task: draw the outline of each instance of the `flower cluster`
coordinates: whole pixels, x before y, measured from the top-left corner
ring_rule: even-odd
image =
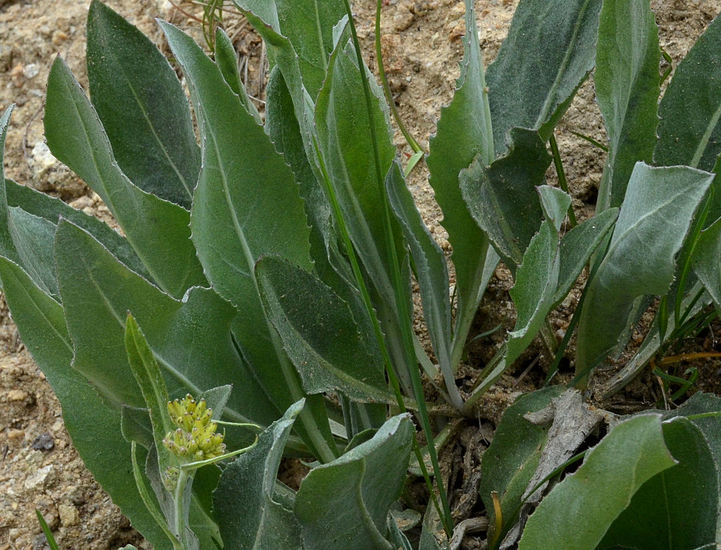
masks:
[[[192,461],[199,461],[214,458],[225,453],[224,434],[217,433],[217,424],[212,421],[212,409],[208,408],[204,398],[197,402],[189,394],[181,400],[177,399],[168,403],[168,411],[173,422],[178,427],[175,431],[167,433],[163,441],[164,446],[175,455],[180,458]]]

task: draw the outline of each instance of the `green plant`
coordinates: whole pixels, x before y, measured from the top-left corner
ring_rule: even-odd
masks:
[[[245,92],[231,43],[220,27],[214,31],[214,60],[177,27],[159,22],[189,89],[201,144],[197,144],[190,109],[173,68],[144,35],[97,0],[88,15],[89,101],[62,60],[55,60],[48,83],[45,128],[49,149],[99,194],[123,230],[123,235],[60,202],[9,181],[0,187],[0,279],[19,332],[63,404],[66,424],[82,459],[136,527],[158,548],[411,548],[388,512],[401,493],[412,452],[431,495],[419,543],[423,549],[442,548],[454,527],[433,436],[453,416],[471,416],[479,399],[539,334],[558,359],[577,325],[576,382],[582,385],[610,353],[621,350],[652,296],[664,297],[646,344],[617,376],[624,379],[646,363],[711,301],[721,306],[718,249],[721,238],[714,167],[721,147],[717,141],[718,105],[702,102],[716,95],[718,22],[714,22],[677,70],[661,103],[662,122],[656,129],[660,56],[654,18],[646,0],[522,0],[506,40],[487,73],[483,67],[472,1],[466,0],[465,52],[455,98],[442,114],[426,163],[452,248],[456,291],[450,295],[447,261],[420,217],[396,159],[383,92],[363,62],[348,0],[234,0],[266,43],[271,64],[264,121]],[[565,180],[553,130],[594,65],[598,100],[609,134],[608,157],[595,216],[576,224],[568,191],[543,184],[552,159],[563,187]],[[500,259],[513,273],[517,324],[469,394],[462,393],[454,380],[480,299]],[[587,265],[583,297],[559,350],[545,318],[564,299]],[[184,409],[205,402],[213,411],[196,419],[208,442],[186,434],[166,438],[176,424],[166,404],[189,394]],[[517,483],[509,501],[503,487],[480,489],[488,514],[500,510],[491,544],[498,544],[520,502]],[[304,457],[313,467],[296,493],[275,480],[283,454]],[[436,364],[425,353],[413,331],[411,277],[417,280]],[[672,464],[662,449],[676,447],[664,430],[648,479]],[[496,467],[505,472],[520,454],[509,444]],[[422,373],[446,405],[425,402]],[[620,430],[612,440],[632,441],[637,432]],[[416,442],[413,416],[424,434],[425,447]],[[628,498],[642,489],[646,477],[626,489]],[[0,120],[3,141],[11,112],[9,108]],[[541,394],[546,402],[561,392],[553,387]],[[544,441],[544,430],[529,429],[539,445]],[[200,454],[190,461],[185,442]]]

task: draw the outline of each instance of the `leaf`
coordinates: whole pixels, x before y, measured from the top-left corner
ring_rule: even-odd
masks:
[[[125,232],[129,241],[157,283],[174,297],[182,297],[186,289],[205,280],[190,239],[189,214],[183,208],[147,193],[132,184],[122,172],[115,161],[110,143],[96,113],[63,61],[58,57],[53,64],[49,77],[45,116],[45,131],[48,145],[55,156],[68,166],[99,194]]]
[[[412,445],[413,431],[412,423],[406,414],[390,418],[371,440],[361,444],[334,461],[314,468],[303,481],[296,496],[295,513],[301,523],[304,546],[316,550],[354,550],[382,548],[392,550],[393,546],[386,540],[387,530],[387,518],[390,506],[399,496],[404,482]]]
[[[53,254],[53,244],[55,229],[55,225],[45,219],[32,215],[17,207],[7,207],[9,231],[20,261],[20,264],[41,289],[57,300],[59,296]]]
[[[587,263],[597,248],[604,240],[616,220],[618,213],[618,208],[610,208],[583,222],[566,233],[561,240],[560,262],[560,271],[558,279],[558,287],[553,299],[554,308],[564,299],[583,268]]]
[[[63,419],[74,446],[87,467],[137,529],[159,550],[170,550],[172,546],[146,509],[134,483],[130,458],[130,445],[120,435],[120,411],[109,407],[83,375],[70,366],[73,356],[73,351],[65,323],[62,306],[35,285],[23,270],[6,258],[0,257],[0,276],[7,302],[24,343],[43,372],[63,407]]]
[[[567,477],[549,493],[529,519],[519,544],[519,550],[527,550],[539,548],[552,548],[560,550],[586,550],[596,548],[611,524],[629,504],[643,484],[655,475],[677,464],[665,446],[660,414],[647,414],[634,417],[619,424],[594,448],[588,453],[582,466],[573,474]],[[592,518],[592,521],[579,521],[579,518]]]
[[[193,204],[191,224],[198,255],[209,279],[218,293],[239,308],[250,311],[251,316],[262,315],[253,277],[253,266],[260,257],[267,254],[279,255],[304,267],[310,268],[308,237],[309,232],[301,199],[292,173],[262,129],[241,105],[238,98],[227,85],[218,69],[191,38],[170,24],[160,22],[172,49],[186,75],[201,126],[203,164]]]
[[[5,188],[8,206],[19,207],[28,213],[45,219],[56,225],[61,217],[84,229],[91,234],[107,248],[110,252],[131,269],[140,275],[150,278],[144,266],[126,239],[97,218],[86,214],[69,206],[60,200],[35,190],[29,187],[5,180]]]
[[[509,338],[507,344],[506,361],[509,366],[519,357],[536,336],[553,304],[553,298],[557,288],[560,268],[560,246],[558,234],[549,221],[544,221],[539,231],[532,239],[523,257],[523,262],[516,271],[516,282],[510,293],[517,311],[517,320],[513,331],[509,333]]]
[[[248,452],[240,456],[225,468],[217,488],[213,494],[214,507],[225,549],[230,550],[298,550],[302,548],[299,524],[293,513],[274,498],[274,487],[283,453],[294,422],[303,407],[303,402],[298,402],[290,407],[281,419],[274,422],[260,434],[257,444]]]
[[[507,154],[486,167],[478,155],[469,167],[460,172],[461,191],[471,214],[477,223],[487,234],[499,254],[513,271],[522,261],[524,252],[541,224],[543,214],[535,187],[542,184],[551,159],[547,152],[544,144],[537,132],[515,127],[511,132],[513,145]]]
[[[275,32],[287,38],[298,58],[299,68],[303,78],[303,82],[312,100],[316,98],[328,69],[330,53],[334,46],[332,29],[346,13],[342,0],[274,0],[270,3],[266,0],[235,0],[235,4],[242,10],[251,12],[264,21]]]
[[[659,67],[660,57],[658,30],[648,0],[606,0],[601,12],[594,78],[597,101],[605,121],[609,144],[608,158],[600,186],[597,207],[598,212],[621,205],[632,170],[637,161],[651,162],[656,140],[657,115],[660,90]]]
[[[423,312],[436,356],[450,396],[453,401],[453,405],[460,409],[463,405],[463,400],[455,389],[456,385],[451,355],[451,344],[452,340],[449,280],[445,256],[425,225],[416,206],[412,195],[406,187],[399,164],[395,162],[386,178],[386,188],[391,205],[404,233],[406,240],[409,244],[422,299]]]
[[[200,166],[200,154],[196,141],[187,100],[177,76],[165,58],[145,35],[102,2],[94,0],[89,7],[87,26],[87,66],[92,102],[105,129],[118,165],[133,183],[141,189],[189,209]]]
[[[521,505],[521,500],[529,482],[536,470],[547,435],[548,426],[538,426],[526,420],[523,416],[528,412],[541,410],[564,390],[560,387],[550,387],[521,396],[504,412],[491,444],[484,454],[481,466],[482,470],[479,492],[489,516],[489,525],[495,525],[494,506],[491,494],[497,491],[502,510],[503,528],[501,532],[489,531],[489,541],[500,542],[509,528],[516,522]]]
[[[694,550],[706,546],[715,547],[718,503],[718,483],[708,483],[718,479],[718,470],[702,432],[689,419],[678,417],[663,423],[663,434],[666,445],[679,464],[657,474],[646,482],[634,495],[629,505],[613,523],[598,548],[632,547],[640,550]]]
[[[560,189],[546,185],[538,186],[537,189],[545,219],[551,223],[556,232],[559,232],[562,226],[572,202],[570,195]]]
[[[586,373],[598,364],[616,344],[631,318],[634,300],[645,295],[664,295],[669,288],[674,276],[676,254],[682,245],[694,213],[713,179],[713,175],[686,167],[654,168],[638,162],[630,179],[624,203],[618,218],[608,250],[587,290],[586,298],[580,316],[577,341],[576,368],[578,373]]]
[[[488,99],[473,2],[466,0],[465,26],[467,30],[463,38],[464,56],[461,66],[461,73],[452,102],[442,110],[436,133],[430,140],[430,153],[426,161],[431,176],[429,181],[443,214],[442,226],[448,231],[448,238],[453,250],[452,258],[455,269],[458,306],[457,326],[462,328],[476,312],[484,288],[483,281],[484,266],[493,262],[493,254],[489,255],[489,241],[468,212],[459,184],[459,172],[470,165],[476,155],[480,155],[484,165],[489,165],[495,156]],[[460,337],[465,340],[465,333]]]
[[[326,80],[318,96],[315,115],[320,154],[323,160],[332,190],[357,253],[382,299],[389,304],[394,304],[396,299],[390,276],[389,258],[391,253],[386,235],[384,181],[379,181],[374,164],[374,149],[371,139],[371,129],[354,49],[350,43],[340,43],[333,53]],[[382,101],[382,92],[374,85],[372,89],[371,105],[380,165],[380,177],[384,178],[391,166],[396,152],[390,137],[386,108]],[[394,234],[398,237],[401,231],[395,228]]]
[[[176,301],[125,267],[86,232],[66,221],[61,221],[57,229],[55,250],[58,268],[58,277],[69,330],[75,346],[74,366],[96,386],[106,398],[117,404],[145,406],[127,362],[124,339],[125,318],[129,310],[142,326],[164,374],[169,393],[173,398],[189,392],[196,396],[204,390],[230,383],[235,387],[229,405],[229,418],[239,422],[251,420],[261,423],[270,423],[278,412],[268,401],[247,366],[237,354],[231,341],[230,327],[237,312],[209,289],[193,288],[183,302]]]
[[[721,52],[718,47],[721,37],[721,18],[717,17],[708,27],[676,69],[659,107],[660,122],[658,126],[658,140],[654,153],[655,164],[667,166],[681,164],[711,171],[721,150]]]
[[[280,336],[286,351],[298,370],[306,393],[315,394],[339,390],[355,401],[365,402],[396,403],[394,396],[387,390],[384,367],[380,356],[369,353],[372,348],[366,344],[348,307],[334,292],[315,276],[278,258],[265,257],[256,264],[256,272],[266,313]]]
[[[548,139],[553,128],[568,107],[575,92],[593,68],[601,0],[522,0],[515,12],[509,32],[495,60],[488,68],[487,77],[496,156],[502,155],[507,148],[506,141],[510,130],[516,126],[538,131],[543,142]]]
[[[262,124],[262,120],[254,104],[248,95],[238,71],[238,58],[234,47],[230,39],[220,25],[216,27],[215,34],[215,61],[222,74],[224,79],[235,94],[239,96],[241,103],[245,108],[253,117],[258,124]]]
[[[721,308],[721,265],[718,260],[721,255],[721,217],[707,228],[702,231],[699,237],[691,260],[694,273],[699,279],[713,300],[717,308]]]
[[[168,466],[177,466],[177,461],[162,443],[165,436],[176,428],[168,413],[168,404],[170,400],[160,368],[147,342],[143,333],[131,313],[127,314],[124,338],[126,350],[131,371],[140,389],[147,408],[151,423],[157,456],[159,472],[164,472]]]

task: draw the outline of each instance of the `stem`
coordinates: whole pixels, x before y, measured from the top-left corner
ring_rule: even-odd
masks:
[[[566,176],[557,142],[555,138],[555,133],[551,133],[549,140],[549,144],[552,152],[553,160],[559,183],[560,186],[563,191],[570,195],[570,193]],[[571,228],[575,227],[577,223],[574,210],[572,205],[570,205],[568,211],[568,215]]]
[[[424,398],[422,384],[415,359],[413,347],[413,339],[409,321],[410,317],[404,295],[399,263],[393,235],[389,202],[386,196],[375,127],[372,112],[371,93],[350,5],[349,0],[344,0],[359,70],[367,111],[370,135],[372,144],[375,175],[384,209],[385,238],[388,251],[396,300],[396,306],[399,310],[399,315],[407,363],[409,367],[413,389],[419,408],[419,416],[428,442],[433,440],[429,419]],[[453,530],[450,509],[446,492],[443,484],[437,455],[434,446],[430,445],[429,450],[439,493],[443,506],[442,518],[446,534],[450,539]]]
[[[187,537],[185,521],[187,516],[188,510],[186,510],[184,494],[189,481],[191,480],[193,474],[181,468],[180,467],[176,487],[173,495],[174,503],[174,524],[173,529],[179,538],[183,549],[190,548]]]
[[[375,18],[375,49],[379,75],[386,98],[393,117],[408,144],[415,153],[424,153],[422,148],[408,131],[402,121],[396,107],[386,75],[382,56],[381,41],[381,12],[382,0],[377,0]]]

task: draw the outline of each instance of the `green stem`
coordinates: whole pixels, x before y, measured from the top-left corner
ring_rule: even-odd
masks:
[[[183,549],[190,548],[187,538],[187,527],[185,523],[189,511],[186,508],[186,501],[184,497],[185,490],[192,478],[193,474],[181,468],[180,467],[177,482],[173,496],[174,502],[174,531],[179,538]]]
[[[374,169],[380,196],[383,204],[386,246],[388,251],[396,300],[396,305],[398,309],[407,363],[409,367],[413,389],[419,408],[419,415],[424,432],[428,441],[433,441],[432,432],[424,398],[422,384],[415,359],[411,327],[409,322],[410,316],[403,291],[404,286],[400,274],[400,266],[393,236],[393,232],[389,202],[386,196],[375,127],[372,111],[371,93],[363,59],[350,5],[349,0],[344,0],[359,70],[365,101],[373,152]],[[446,491],[443,485],[438,459],[434,446],[430,445],[429,450],[436,480],[443,507],[442,517],[445,531],[448,537],[452,536],[453,526]]]
[[[559,183],[562,190],[571,196],[566,176],[557,142],[555,138],[555,134],[551,133],[549,140],[550,147],[552,152],[553,160]],[[571,228],[575,227],[577,224],[575,213],[571,204],[568,210],[568,215]]]
[[[382,56],[381,39],[381,12],[382,0],[377,0],[375,18],[375,48],[379,75],[386,98],[393,117],[407,142],[414,152],[423,154],[424,151],[407,129],[403,123],[397,110],[386,75]]]

